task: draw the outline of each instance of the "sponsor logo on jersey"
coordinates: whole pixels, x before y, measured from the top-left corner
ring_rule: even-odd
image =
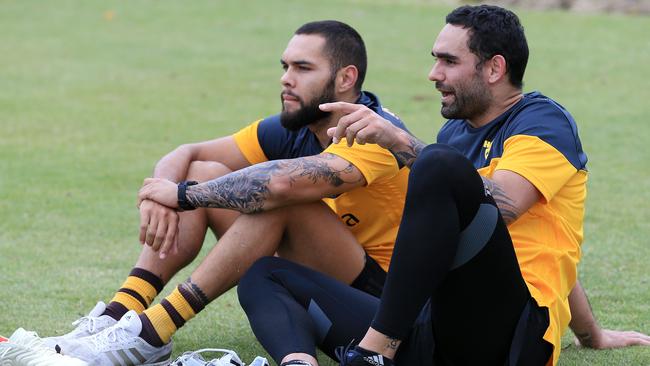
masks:
[[[351,227],[354,226],[359,223],[359,219],[352,214],[350,213],[348,213],[341,216],[341,217],[346,225]]]

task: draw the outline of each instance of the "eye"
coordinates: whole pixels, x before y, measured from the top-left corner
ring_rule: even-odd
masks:
[[[435,63],[441,63],[445,65],[453,65],[457,64],[457,61],[455,59],[444,57],[436,57],[434,56]]]

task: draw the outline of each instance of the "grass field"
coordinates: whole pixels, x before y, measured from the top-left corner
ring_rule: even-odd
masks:
[[[47,335],[68,331],[70,322],[89,311],[97,300],[109,300],[130,269],[139,250],[135,193],[160,156],[182,143],[230,134],[254,119],[279,111],[279,57],[293,31],[307,20],[337,18],[355,26],[365,38],[370,60],[366,88],[380,94],[383,102],[402,117],[416,135],[431,142],[441,122],[437,94],[425,77],[431,64],[430,48],[450,6],[423,1],[235,1],[66,1],[0,0],[0,305],[0,334],[7,335],[19,326]],[[579,274],[602,326],[650,332],[650,134],[647,129],[650,94],[650,18],[519,11],[532,47],[525,90],[539,90],[561,102],[575,115],[589,162],[590,175],[583,257]],[[209,345],[235,349],[247,360],[264,352],[253,337],[233,290],[207,308],[175,336],[175,354]],[[580,350],[571,345],[571,337],[566,335],[560,365],[650,365],[650,348],[603,351]]]

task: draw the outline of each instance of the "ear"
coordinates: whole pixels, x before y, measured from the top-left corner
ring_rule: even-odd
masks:
[[[338,70],[336,77],[336,90],[340,93],[344,93],[354,88],[358,78],[358,69],[353,65],[348,65]]]
[[[507,69],[507,64],[505,58],[501,55],[495,55],[489,60],[484,63],[487,69],[488,77],[488,83],[496,83],[503,79],[507,74],[508,70]]]

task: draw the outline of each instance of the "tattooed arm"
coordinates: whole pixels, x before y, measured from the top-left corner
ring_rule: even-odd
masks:
[[[397,141],[389,148],[400,164],[404,165],[410,168],[419,154],[426,145],[426,144],[407,132],[399,129],[396,133],[397,137]]]
[[[491,178],[482,177],[485,186],[491,193],[507,225],[509,225],[518,219],[524,213],[536,202],[541,198],[540,192],[528,180],[516,173],[508,170],[496,170]]]
[[[338,143],[342,138],[346,138],[347,143],[350,147],[354,142],[361,144],[374,143],[391,151],[398,161],[404,165],[410,167],[426,144],[422,142],[412,135],[389,122],[364,105],[341,102],[321,104],[321,110],[343,114],[336,126],[328,130],[328,135],[332,137],[334,143]]]
[[[336,195],[366,184],[365,179],[359,170],[348,161],[333,154],[324,153],[314,156],[292,159],[271,161],[255,165],[197,185],[187,187],[186,196],[189,202],[196,207],[224,208],[236,210],[245,213],[252,213],[300,202],[315,201],[324,197]],[[149,199],[172,208],[177,208],[177,187],[175,183],[167,180],[150,178],[146,180],[139,194],[139,201]]]
[[[621,331],[605,329],[601,328],[596,320],[585,292],[580,283],[578,281],[569,295],[569,302],[571,310],[571,319],[569,326],[576,336],[575,343],[580,346],[597,349],[618,348],[631,346],[635,345],[650,346],[650,336],[636,331]]]

